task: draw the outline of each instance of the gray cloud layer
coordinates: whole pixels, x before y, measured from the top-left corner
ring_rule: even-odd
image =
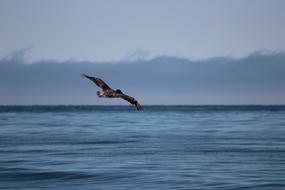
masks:
[[[71,61],[61,62],[49,60],[36,62],[31,64],[25,64],[21,56],[26,51],[22,51],[1,59],[0,62],[0,104],[96,104],[126,104],[121,100],[98,99],[95,94],[98,89],[90,82],[79,76],[83,73],[100,76],[103,79],[115,89],[119,88],[140,100],[144,104],[285,104],[285,53],[279,53],[270,54],[256,53],[241,59],[234,59],[227,57],[219,57],[206,60],[196,61],[181,58],[164,56],[154,58],[150,60],[140,60],[129,62],[111,62],[105,63],[78,61]]]

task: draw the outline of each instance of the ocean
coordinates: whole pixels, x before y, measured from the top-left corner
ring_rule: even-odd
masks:
[[[259,189],[278,190],[285,189],[285,106],[145,106],[143,111],[138,111],[129,106],[0,106],[0,189],[6,190],[11,189],[28,190],[45,189],[68,190],[110,190],[147,189],[162,190],[173,189],[177,190],[200,189]]]

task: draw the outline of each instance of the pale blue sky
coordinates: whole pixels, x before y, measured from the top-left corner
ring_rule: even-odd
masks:
[[[33,60],[45,59],[66,60],[72,58],[80,60],[93,60],[101,61],[126,59],[136,51],[142,51],[151,56],[162,55],[169,55],[187,57],[193,59],[202,59],[217,56],[228,56],[241,57],[260,49],[277,50],[285,51],[285,23],[285,0],[240,0],[236,1],[224,0],[198,0],[194,1],[188,0],[112,0],[50,0],[46,1],[34,0],[0,0],[0,56],[2,57],[16,50],[32,46],[33,48],[27,52],[28,59]]]

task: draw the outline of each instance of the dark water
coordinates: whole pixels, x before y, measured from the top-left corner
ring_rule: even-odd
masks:
[[[139,112],[130,107],[74,106],[64,107],[59,106],[33,107],[2,107],[0,109],[0,189],[64,189],[68,190],[77,189],[83,190],[92,189],[117,189],[121,190],[134,189],[238,189],[285,189],[285,107],[277,106],[150,106]]]

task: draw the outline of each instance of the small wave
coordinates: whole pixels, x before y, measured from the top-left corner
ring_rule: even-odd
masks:
[[[0,173],[3,176],[2,179],[9,180],[23,181],[28,180],[40,180],[59,179],[72,179],[89,178],[94,177],[96,176],[86,173],[79,172],[73,171],[41,171],[29,169],[19,168],[1,168],[2,171]]]
[[[112,144],[116,144],[131,143],[135,143],[139,141],[135,140],[117,140],[119,141],[113,140],[115,141],[109,140],[103,140],[101,141],[89,141],[73,142],[72,144],[86,145],[91,144],[89,145],[94,145],[99,144],[97,145]]]
[[[0,167],[1,172],[0,170],[1,179],[6,181],[26,181],[47,180],[54,180],[61,181],[72,180],[91,179],[98,182],[100,181],[102,182],[112,180],[118,180],[123,178],[127,179],[131,177],[135,177],[136,176],[132,173],[124,172],[119,173],[114,171],[115,172],[100,172],[96,173],[77,171],[47,171],[31,169],[23,168],[4,168]]]

